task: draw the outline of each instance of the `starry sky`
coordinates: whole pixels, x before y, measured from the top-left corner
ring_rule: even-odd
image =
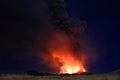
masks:
[[[82,39],[87,48],[92,49],[87,51],[91,51],[89,52],[93,54],[93,55],[97,55],[96,63],[95,61],[90,67],[91,71],[100,73],[109,72],[118,69],[120,69],[120,49],[119,51],[120,46],[118,45],[120,45],[119,40],[120,42],[120,32],[119,34],[120,26],[119,20],[120,16],[120,11],[119,1],[117,0],[73,0],[66,0],[67,8],[69,15],[72,16],[79,18],[79,19],[87,21],[87,27],[85,31],[82,35]]]
[[[49,16],[47,12],[47,6],[44,2],[44,0],[11,0],[13,1],[6,0],[2,0],[0,3],[1,10],[0,21],[1,19],[0,26],[0,31],[1,37],[0,44],[0,73],[7,73],[23,71],[28,71],[34,69],[40,69],[44,71],[45,69],[49,70],[49,67],[48,67],[40,60],[34,55],[31,49],[34,47],[34,48],[38,47],[42,47],[35,44],[37,44],[42,45],[43,41],[42,42],[41,38],[45,40],[47,35],[51,29],[49,26],[51,26],[49,22]],[[88,67],[91,72],[100,73],[110,72],[114,70],[120,69],[120,52],[119,47],[120,49],[120,42],[119,44],[120,39],[119,35],[120,25],[119,21],[120,17],[120,11],[119,13],[120,8],[118,0],[65,0],[66,8],[66,10],[69,15],[69,17],[75,17],[81,20],[83,20],[87,22],[87,28],[81,36],[81,42],[82,40],[84,47],[84,51],[88,54],[90,54],[94,57]]]

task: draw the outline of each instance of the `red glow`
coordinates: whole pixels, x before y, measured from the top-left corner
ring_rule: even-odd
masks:
[[[87,72],[87,71],[84,66],[85,62],[83,61],[84,57],[82,52],[80,51],[82,50],[75,51],[74,49],[74,45],[75,39],[72,39],[68,34],[67,36],[64,32],[60,31],[55,31],[57,32],[53,33],[48,42],[47,44],[46,42],[48,53],[45,54],[45,53],[41,56],[48,66],[51,67],[51,68],[56,70],[56,69],[58,70],[59,68],[59,72],[57,71],[55,71],[59,74],[72,74],[76,73],[74,74],[78,73]]]
[[[53,51],[52,53],[53,57],[58,58],[59,58],[59,59],[62,64],[62,66],[60,66],[60,72],[58,73],[62,74],[60,73],[65,74],[67,74],[65,73],[70,74],[84,72],[86,72],[86,70],[83,65],[81,61],[74,58],[69,51],[63,50],[59,50],[61,51]]]

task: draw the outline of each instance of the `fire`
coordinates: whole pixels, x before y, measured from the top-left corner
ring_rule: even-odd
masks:
[[[76,59],[70,54],[69,53],[71,52],[63,50],[61,51],[62,50],[58,51],[53,51],[53,52],[52,54],[54,58],[59,58],[60,63],[61,61],[62,66],[60,66],[60,72],[58,73],[63,74],[70,74],[77,73],[86,72],[86,70],[83,65],[81,61]]]

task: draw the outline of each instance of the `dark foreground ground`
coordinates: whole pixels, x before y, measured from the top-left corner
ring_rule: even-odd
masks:
[[[120,74],[102,74],[96,75],[98,74],[94,75],[50,75],[46,76],[48,75],[40,76],[26,75],[14,74],[10,74],[12,75],[2,75],[0,76],[0,80],[120,80]]]

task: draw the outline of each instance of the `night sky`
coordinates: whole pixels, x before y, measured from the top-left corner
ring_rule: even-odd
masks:
[[[119,1],[117,0],[73,0],[66,0],[67,8],[69,15],[72,16],[76,17],[82,20],[86,20],[87,22],[87,26],[86,30],[82,35],[82,39],[84,43],[85,45],[86,43],[87,48],[92,49],[90,50],[93,55],[97,55],[97,59],[98,58],[95,63],[90,66],[91,70],[91,71],[100,73],[109,72],[115,70],[120,69],[120,49],[120,42],[119,44],[120,38],[120,31],[119,33],[120,28],[120,24],[119,20],[120,16],[120,10]]]
[[[1,10],[0,21],[1,19],[0,26],[0,35],[1,33],[0,42],[0,73],[9,73],[14,72],[27,71],[36,69],[37,70],[39,69],[45,71],[45,69],[49,69],[44,63],[33,54],[32,49],[34,48],[37,50],[36,48],[41,47],[41,46],[43,42],[41,39],[46,39],[47,35],[51,30],[54,27],[50,28],[52,26],[49,22],[49,14],[47,11],[47,6],[44,1],[45,0],[11,0],[13,1],[6,0],[2,0],[0,3]],[[81,38],[82,43],[83,41],[84,49],[83,49],[86,53],[87,54],[92,55],[94,59],[90,60],[91,62],[88,67],[88,68],[91,72],[100,73],[110,72],[115,70],[120,69],[120,49],[119,51],[120,46],[119,45],[120,37],[119,35],[120,25],[119,21],[120,17],[119,13],[120,15],[119,9],[120,11],[119,1],[117,0],[65,0],[66,8],[67,14],[68,12],[69,17],[74,17],[87,22],[87,27],[84,33],[82,33]]]

